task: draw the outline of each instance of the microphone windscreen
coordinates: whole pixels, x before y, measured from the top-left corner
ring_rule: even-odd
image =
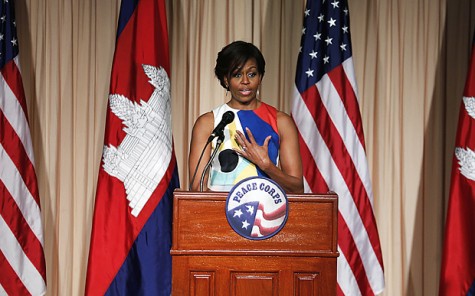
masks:
[[[227,124],[231,123],[234,119],[235,115],[234,112],[230,111],[228,111],[224,113],[222,117],[222,123],[223,121],[226,125]]]

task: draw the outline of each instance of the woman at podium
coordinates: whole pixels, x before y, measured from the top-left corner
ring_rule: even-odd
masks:
[[[226,89],[227,102],[200,116],[194,124],[190,146],[189,163],[190,190],[199,190],[228,191],[239,181],[252,176],[261,176],[269,178],[276,182],[288,193],[303,193],[302,165],[300,155],[297,130],[293,121],[290,116],[263,102],[259,97],[259,88],[265,72],[265,60],[259,49],[251,43],[240,41],[236,41],[227,45],[218,53],[215,69],[215,74],[222,87]]]

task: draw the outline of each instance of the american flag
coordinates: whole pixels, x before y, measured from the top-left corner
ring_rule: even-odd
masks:
[[[474,34],[471,56],[462,103],[461,102],[457,134],[453,159],[451,184],[446,226],[445,240],[441,270],[439,295],[475,295],[475,221],[473,217],[475,210],[475,36]]]
[[[337,262],[338,295],[372,295],[381,293],[384,288],[383,260],[375,218],[373,212],[373,196],[366,156],[362,121],[358,103],[356,82],[354,73],[349,24],[349,13],[347,1],[339,0],[308,0],[304,14],[304,26],[302,32],[300,52],[298,56],[292,115],[299,131],[300,147],[303,163],[305,192],[320,193],[330,191],[337,192],[339,199],[338,228],[338,249],[340,253]]]
[[[0,8],[0,161],[0,295],[44,295],[46,291],[46,272],[43,247],[43,233],[41,217],[40,202],[34,165],[33,149],[28,122],[27,108],[19,66],[18,57],[19,50],[15,24],[14,1],[1,1]]]

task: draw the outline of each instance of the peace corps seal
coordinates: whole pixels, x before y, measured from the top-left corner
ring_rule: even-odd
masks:
[[[241,181],[234,186],[229,193],[226,200],[226,215],[228,222],[234,231],[245,238],[253,240],[263,240],[271,237],[278,233],[284,226],[287,220],[288,214],[288,202],[287,197],[283,189],[276,183],[268,178],[260,177],[250,177]]]

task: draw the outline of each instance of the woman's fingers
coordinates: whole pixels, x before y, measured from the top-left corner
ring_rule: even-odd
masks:
[[[252,145],[256,144],[255,138],[254,137],[252,133],[249,128],[246,127],[246,132],[249,138],[250,143],[254,144]]]
[[[268,146],[268,144],[272,137],[270,134],[269,136],[267,136],[263,144],[263,147],[267,148]]]
[[[252,145],[253,143],[247,140],[247,139],[243,133],[239,131],[235,131],[237,132],[236,137],[237,142],[239,145],[239,146],[248,148],[248,147]]]

